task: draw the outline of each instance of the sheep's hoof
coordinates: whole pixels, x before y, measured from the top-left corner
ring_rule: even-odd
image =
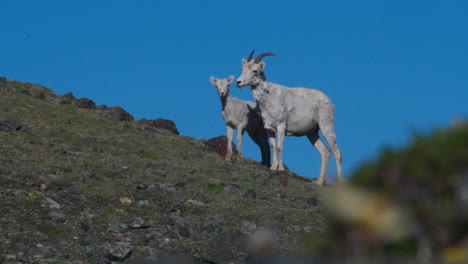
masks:
[[[231,156],[226,156],[225,159],[226,161],[230,161],[231,160]]]
[[[284,171],[285,170],[283,164],[281,164],[278,168],[279,171]]]
[[[323,186],[324,184],[324,180],[318,180],[313,183],[319,186]]]
[[[277,170],[278,169],[278,165],[279,164],[275,163],[271,165],[270,170]]]
[[[238,155],[237,158],[238,160],[242,160],[244,158],[243,155]]]

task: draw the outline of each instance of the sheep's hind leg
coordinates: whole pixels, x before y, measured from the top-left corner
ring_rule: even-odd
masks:
[[[328,107],[323,108],[321,112],[319,122],[319,126],[323,136],[327,142],[334,156],[336,162],[337,172],[337,177],[340,183],[344,181],[342,174],[342,153],[339,148],[336,142],[336,137],[334,129],[334,111],[335,109],[333,105],[329,104]]]
[[[316,184],[321,186],[322,185],[326,183],[326,170],[327,170],[330,153],[328,149],[323,143],[319,136],[318,131],[307,136],[310,141],[319,152],[321,155],[321,163],[320,174],[318,180],[317,179]]]

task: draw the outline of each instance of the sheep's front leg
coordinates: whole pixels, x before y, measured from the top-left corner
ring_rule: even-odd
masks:
[[[273,158],[273,162],[270,168],[272,170],[277,170],[278,166],[276,151],[276,142],[275,133],[270,131],[268,133],[271,149],[272,154]]]
[[[226,126],[227,132],[227,152],[225,158],[226,160],[230,160],[232,155],[232,139],[234,131],[234,129],[232,127],[228,126]]]
[[[238,127],[237,130],[237,142],[238,152],[237,159],[239,160],[243,159],[242,143],[243,139],[244,128],[240,127]]]
[[[278,157],[278,170],[283,171],[284,171],[284,167],[282,159],[283,153],[283,146],[285,134],[285,125],[281,124],[282,125],[279,125],[277,130],[278,134],[278,141],[277,145]]]

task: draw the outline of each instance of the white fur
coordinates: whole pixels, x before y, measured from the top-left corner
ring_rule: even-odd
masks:
[[[334,128],[334,114],[335,108],[331,101],[325,94],[318,90],[302,88],[292,88],[268,82],[263,71],[265,67],[265,63],[260,61],[256,63],[252,60],[248,61],[242,58],[242,74],[237,80],[237,86],[240,88],[247,86],[251,86],[254,98],[257,102],[266,129],[270,131],[270,142],[273,154],[273,163],[270,169],[279,170],[284,170],[282,159],[284,135],[291,136],[307,136],[310,141],[320,153],[322,158],[320,174],[317,184],[321,185],[326,182],[326,171],[330,154],[328,148],[324,145],[319,136],[318,132],[320,129],[335,157],[337,169],[338,179],[342,182],[342,155],[336,143]],[[275,151],[275,136],[274,132],[278,134],[278,143]],[[278,152],[279,160],[276,159],[276,151]]]
[[[226,123],[227,137],[227,153],[225,159],[230,161],[232,154],[232,137],[235,129],[238,129],[237,139],[238,153],[237,158],[242,160],[243,156],[242,147],[243,141],[242,139],[244,131],[247,131],[249,135],[252,139],[260,148],[262,156],[262,164],[266,166],[270,166],[270,152],[268,144],[268,132],[264,129],[262,120],[256,108],[256,103],[235,98],[230,95],[229,86],[235,78],[231,75],[229,78],[221,79],[210,77],[210,82],[216,87],[222,103],[222,116]]]

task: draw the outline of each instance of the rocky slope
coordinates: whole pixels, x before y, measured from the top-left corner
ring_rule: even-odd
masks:
[[[245,263],[261,256],[273,255],[277,257],[297,254],[302,248],[303,236],[321,237],[326,227],[320,188],[290,172],[272,173],[251,159],[228,163],[217,153],[209,151],[204,141],[179,135],[176,126],[169,120],[133,120],[132,116],[120,107],[96,106],[94,102],[86,98],[76,99],[72,94],[58,95],[44,86],[8,80],[0,89],[0,262],[9,263],[109,263],[113,262],[140,263],[147,261],[195,263]]]
[[[121,107],[96,106],[94,102],[86,98],[75,98],[72,94],[58,95],[43,86],[13,81],[4,83],[0,80],[0,263],[275,263],[468,263],[468,123],[463,120],[450,127],[415,136],[411,143],[399,149],[385,149],[372,160],[362,164],[348,179],[349,185],[333,187],[317,187],[313,183],[290,172],[271,172],[254,160],[226,161],[222,158],[226,151],[226,137],[219,137],[204,141],[180,135],[175,124],[167,119],[136,120]]]

